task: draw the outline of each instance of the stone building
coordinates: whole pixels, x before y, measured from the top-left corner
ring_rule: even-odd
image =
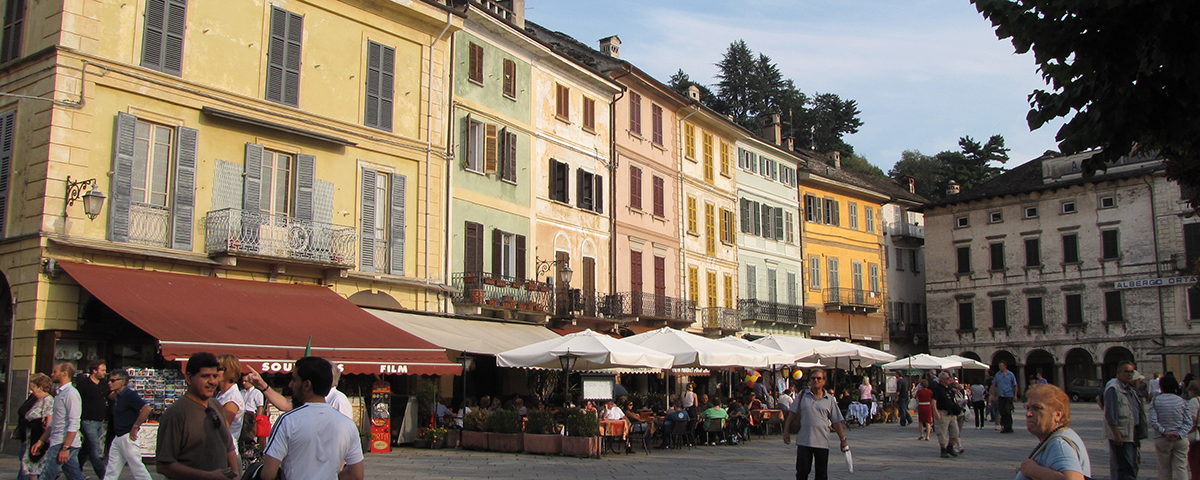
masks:
[[[927,263],[927,289],[930,347],[933,355],[960,354],[994,364],[1005,361],[1023,383],[1038,372],[1060,387],[1078,378],[1110,378],[1120,360],[1133,359],[1146,374],[1172,368],[1179,377],[1196,366],[1178,364],[1188,356],[1172,356],[1171,366],[1153,351],[1160,348],[1194,345],[1200,340],[1200,302],[1192,288],[1189,302],[1188,257],[1196,257],[1197,221],[1176,183],[1165,178],[1162,161],[1153,157],[1124,158],[1087,179],[1078,167],[1092,152],[1072,156],[1034,159],[970,191],[955,194],[925,206]]]

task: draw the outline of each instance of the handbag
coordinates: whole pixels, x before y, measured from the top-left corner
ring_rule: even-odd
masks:
[[[917,410],[918,408],[918,402],[916,398],[912,398],[908,401],[907,408],[910,410]]]
[[[1079,447],[1070,439],[1065,436],[1058,434],[1058,430],[1066,427],[1059,427],[1056,431],[1046,438],[1046,440],[1038,444],[1034,451],[1029,455],[1028,459],[1033,459],[1045,449],[1050,441],[1056,438],[1060,438],[1073,448],[1080,459],[1082,464],[1082,458]],[[1092,478],[1085,475],[1084,480],[1092,480]],[[1138,462],[1141,461],[1139,456]]]

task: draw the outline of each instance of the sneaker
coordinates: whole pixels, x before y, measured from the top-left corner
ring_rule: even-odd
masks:
[[[942,448],[940,454],[941,458],[950,458],[950,454],[946,448]]]
[[[957,446],[957,445],[953,447],[953,451],[960,455],[964,453],[965,450],[960,446]]]

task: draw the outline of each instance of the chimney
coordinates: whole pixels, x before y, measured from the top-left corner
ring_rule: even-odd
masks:
[[[511,23],[521,30],[525,30],[525,0],[501,0],[499,3],[511,12],[509,19]]]
[[[619,50],[621,42],[618,36],[615,35],[606,37],[599,40],[600,50],[601,53],[608,56],[619,59]]]
[[[827,154],[833,161],[833,166],[838,169],[841,169],[841,156],[839,151],[831,151]]]
[[[947,186],[946,195],[955,195],[961,193],[961,186],[954,181],[955,180],[950,180]]]
[[[688,85],[688,97],[695,101],[700,101],[700,91],[698,85]]]
[[[770,123],[764,127],[762,135],[768,142],[773,143],[778,146],[782,145],[781,120],[780,114],[772,114],[771,116]]]
[[[907,183],[908,191],[915,194],[915,178],[911,177],[905,177]]]
[[[784,139],[784,142],[787,150],[790,152],[794,151],[794,138],[790,137],[788,137]]]

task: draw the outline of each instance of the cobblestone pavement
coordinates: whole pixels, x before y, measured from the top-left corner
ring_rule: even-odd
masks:
[[[781,479],[794,478],[795,447],[783,444],[777,434],[736,446],[703,446],[692,450],[672,451],[655,450],[648,455],[639,450],[635,455],[607,455],[597,460],[467,451],[400,448],[388,454],[369,454],[366,463],[366,479],[428,479],[549,478],[575,479],[662,478],[722,479],[727,478]],[[856,471],[850,474],[835,444],[830,460],[830,477],[834,479],[866,478],[873,480],[926,479],[936,476],[976,479],[1012,479],[1019,463],[1036,445],[1036,439],[1024,430],[1023,418],[1017,415],[1014,434],[999,434],[989,425],[985,430],[974,430],[968,421],[963,437],[965,455],[949,459],[939,458],[936,441],[916,441],[916,426],[902,428],[894,424],[878,424],[850,430],[848,434]],[[1102,415],[1094,403],[1076,403],[1072,412],[1073,426],[1086,442],[1093,467],[1093,479],[1108,479],[1108,458],[1100,431]],[[1141,479],[1156,479],[1152,442],[1142,442]],[[12,456],[0,456],[0,478],[15,478],[19,462]],[[131,478],[127,471],[121,478]]]

